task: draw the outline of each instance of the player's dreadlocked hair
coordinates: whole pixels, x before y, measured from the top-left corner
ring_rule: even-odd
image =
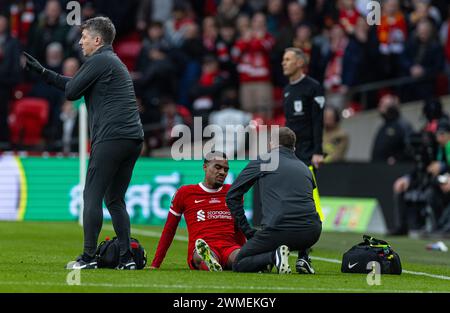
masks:
[[[227,160],[227,156],[224,152],[220,151],[216,151],[214,150],[208,153],[207,153],[204,159],[204,164],[206,164],[210,161],[216,159],[214,158],[219,158],[225,160]]]

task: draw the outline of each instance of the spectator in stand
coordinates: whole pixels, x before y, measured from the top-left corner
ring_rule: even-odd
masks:
[[[78,152],[78,108],[75,107],[73,101],[65,100],[63,100],[55,128],[53,137],[56,141],[49,146],[49,150],[63,151],[63,153]],[[62,72],[65,77],[73,77],[79,69],[80,65],[79,61],[75,58],[68,58],[63,63],[63,67]]]
[[[165,23],[165,33],[170,44],[175,47],[181,47],[183,43],[186,38],[185,34],[189,26],[195,24],[193,20],[189,17],[189,13],[190,7],[188,3],[182,0],[179,0],[174,3],[171,17]]]
[[[312,25],[313,29],[313,33],[320,33],[326,28],[330,28],[335,22],[339,16],[339,11],[336,7],[336,1],[318,0],[314,1],[308,1],[305,8],[305,17],[310,24]]]
[[[75,75],[78,70],[80,66],[80,63],[77,58],[72,58],[74,57],[70,58],[67,58],[63,63],[62,72],[64,76],[71,77],[75,76]]]
[[[20,80],[20,45],[18,41],[10,35],[8,24],[8,18],[4,15],[0,14],[0,150],[8,148],[9,144],[8,116],[9,112],[9,102],[11,98],[11,93],[13,88]]]
[[[165,46],[163,41],[157,42],[158,41],[143,46],[137,65],[136,71],[138,72],[137,77],[139,77],[135,82],[135,86],[137,93],[142,99],[142,108],[145,112],[145,114],[150,120],[142,121],[145,123],[158,123],[160,119],[159,111],[160,113],[159,101],[161,97],[176,94],[176,77],[177,73],[174,65],[168,55],[167,46]]]
[[[439,120],[445,119],[450,120],[449,116],[443,110],[441,101],[437,98],[429,98],[431,99],[426,99],[422,108],[422,113],[425,118],[425,123],[422,129],[423,132],[428,132],[434,134],[436,133],[437,128]]]
[[[353,34],[355,30],[356,29],[354,29],[357,23],[357,21],[360,16],[359,12],[356,10],[355,5],[355,1],[353,0],[340,0],[339,2],[338,0],[339,6],[339,23],[343,28],[348,35]]]
[[[48,45],[53,42],[59,42],[63,47],[66,52],[67,36],[69,31],[69,27],[66,21],[65,15],[58,0],[48,0],[45,7],[45,11],[39,15],[29,33],[28,44],[28,52],[37,57],[38,60],[45,60],[45,52]]]
[[[170,146],[176,139],[171,136],[171,132],[173,127],[177,125],[186,125],[191,126],[192,121],[190,115],[186,114],[187,110],[181,105],[177,105],[173,98],[169,97],[165,97],[161,99],[161,123],[163,131],[162,142],[162,146]]]
[[[166,147],[170,145],[178,139],[171,136],[172,128],[178,125],[186,125],[190,127],[192,123],[192,118],[189,111],[183,106],[177,104],[171,96],[163,96],[159,102],[160,113],[158,114],[159,120],[155,123],[147,123],[146,121],[150,120],[145,111],[143,111],[141,105],[141,117],[144,127],[144,142],[145,144],[143,148],[142,155],[151,156],[153,150],[157,148]]]
[[[216,42],[218,37],[218,29],[217,24],[215,18],[211,16],[206,16],[202,21],[202,35],[203,47],[206,53],[215,53],[216,46]]]
[[[244,14],[241,14],[237,17],[236,22],[236,29],[239,36],[241,36],[249,31],[251,31],[251,23],[250,18],[248,15]]]
[[[106,16],[110,18],[114,24],[116,28],[117,33],[117,37],[120,38],[130,33],[135,30],[136,22],[135,20],[140,0],[129,0],[125,1],[121,0],[95,0],[96,9],[99,16]]]
[[[183,43],[179,50],[182,62],[178,64],[178,68],[181,68],[181,76],[179,80],[178,99],[178,103],[192,109],[190,106],[191,103],[189,93],[190,88],[198,79],[201,74],[201,70],[202,58],[204,54],[204,51],[198,25],[194,24],[191,24],[186,27]]]
[[[242,12],[242,10],[244,10],[248,11],[251,15],[255,14],[257,12],[262,12],[265,8],[268,0],[235,0],[238,5],[240,6]]]
[[[376,74],[378,67],[377,61],[379,58],[378,43],[375,32],[375,28],[370,28],[363,17],[359,17],[354,28],[354,32],[349,37],[349,41],[344,53],[342,69],[342,83],[345,90],[358,85],[368,83],[376,80],[377,78]],[[368,100],[366,109],[375,107],[377,101],[375,92],[369,92],[367,99]],[[359,99],[351,99],[356,101]]]
[[[372,152],[372,161],[377,162],[385,162],[391,165],[403,161],[407,159],[406,149],[409,138],[413,131],[413,129],[410,123],[401,117],[400,109],[400,102],[398,96],[387,94],[380,99],[378,110],[385,123],[378,129],[375,137]]]
[[[251,121],[252,117],[250,113],[240,110],[238,100],[237,91],[233,89],[228,89],[223,92],[221,99],[221,106],[219,111],[212,112],[209,117],[209,124],[221,126],[222,132],[222,141],[218,143],[218,137],[215,137],[216,141],[216,147],[224,147],[221,151],[225,151],[228,156],[244,156],[245,150],[245,136],[235,131],[237,126],[245,128]]]
[[[155,47],[159,47],[164,50],[168,52],[171,47],[164,35],[164,30],[162,22],[154,21],[156,22],[151,22],[148,26],[146,31],[146,35],[143,40],[142,47],[138,57],[137,64],[138,69],[143,67],[142,63],[146,63],[147,58],[150,50]]]
[[[280,61],[285,48],[289,47],[295,35],[295,27],[302,22],[305,21],[305,14],[303,6],[297,1],[293,1],[288,3],[287,7],[287,11],[288,25],[281,30],[278,37],[276,39],[277,45],[276,43],[275,49],[281,52]]]
[[[417,23],[416,31],[414,35],[409,41],[404,52],[402,59],[402,64],[406,75],[419,79],[417,83],[407,86],[405,92],[403,101],[410,101],[420,99],[427,99],[432,97],[434,93],[434,88],[438,74],[444,67],[445,62],[443,50],[436,37],[434,27],[432,23],[429,19],[423,19]]]
[[[63,46],[58,42],[53,42],[48,45],[46,51],[46,67],[53,71],[60,73],[62,72],[63,65],[64,53]]]
[[[49,103],[49,120],[43,131],[46,140],[49,147],[53,146],[55,140],[57,140],[56,129],[59,122],[60,111],[64,98],[64,92],[49,85],[42,80],[38,80],[33,86],[30,92],[30,96],[45,98]],[[63,46],[58,42],[53,42],[47,45],[45,61],[44,63],[47,68],[57,73],[62,74],[64,57],[64,53]]]
[[[221,24],[235,24],[237,19],[240,12],[240,8],[239,7],[234,0],[221,0],[217,8],[217,14],[216,18],[218,23]]]
[[[233,57],[237,64],[237,70],[240,76],[240,101],[243,109],[249,112],[261,114],[271,119],[273,102],[273,90],[271,80],[270,58],[269,54],[274,44],[274,38],[267,32],[266,25],[265,15],[261,13],[257,13],[252,17],[251,30],[243,33],[236,43],[233,49]]]
[[[311,29],[310,25],[305,23],[300,23],[295,29],[295,36],[292,43],[292,47],[298,48],[302,50],[307,57],[309,63],[315,59],[318,54],[320,54],[319,47],[313,43]],[[304,66],[304,73],[309,75],[309,64]]]
[[[403,54],[408,33],[407,30],[407,24],[403,13],[400,7],[399,0],[386,0],[382,8],[381,24],[377,26],[377,32],[379,43],[379,50],[381,54],[380,61],[380,74],[382,79],[386,79],[398,77],[402,74],[401,65],[401,59]]]
[[[78,110],[74,106],[73,101],[65,100],[63,104],[61,109],[61,113],[59,117],[60,120],[59,129],[61,137],[61,141],[55,144],[58,146],[59,150],[66,154],[72,152],[78,152],[78,127],[79,121]]]
[[[323,140],[324,162],[327,163],[343,161],[345,157],[348,148],[349,142],[349,136],[340,126],[340,114],[339,110],[335,107],[331,106],[326,106],[324,110],[324,125]]]
[[[228,78],[225,73],[220,71],[219,63],[214,55],[206,55],[203,59],[201,76],[197,82],[190,88],[190,94],[192,101],[192,108],[193,116],[200,117],[202,118],[202,122],[203,128],[207,126],[209,114],[214,110],[219,109],[219,100],[220,94],[225,86],[226,88]]]
[[[267,28],[269,33],[276,38],[279,34],[280,30],[281,30],[285,23],[286,17],[284,11],[283,0],[267,0]]]
[[[336,106],[340,106],[344,103],[343,98],[348,90],[343,83],[342,79],[343,77],[343,64],[344,56],[349,40],[344,30],[341,25],[335,23],[330,32],[330,51],[328,57],[328,61],[325,69],[324,78],[324,86],[327,96],[327,103]]]
[[[216,55],[220,65],[220,69],[228,73],[230,83],[237,88],[239,84],[239,77],[237,73],[236,66],[232,59],[231,52],[236,40],[236,30],[232,24],[224,23],[219,28],[219,36],[216,43]]]
[[[168,20],[171,16],[174,0],[139,0],[139,6],[137,12],[136,30],[143,32],[147,29],[149,24],[153,22],[158,22],[163,23]]]
[[[412,2],[414,10],[410,13],[408,17],[408,21],[410,32],[414,30],[419,22],[423,19],[428,18],[432,20],[435,25],[440,25],[442,21],[441,15],[439,11],[436,7],[432,6],[430,0],[413,0]]]

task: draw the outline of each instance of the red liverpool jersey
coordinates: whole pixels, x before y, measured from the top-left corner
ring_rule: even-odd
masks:
[[[196,240],[200,238],[205,240],[208,244],[219,243],[237,244],[242,245],[245,240],[241,232],[236,232],[234,220],[225,202],[226,195],[231,185],[226,184],[217,189],[210,189],[201,183],[194,185],[187,185],[179,188],[173,198],[166,223],[159,243],[152,266],[159,267],[174,237],[180,218],[184,214],[189,237],[188,250],[188,262],[191,260]]]

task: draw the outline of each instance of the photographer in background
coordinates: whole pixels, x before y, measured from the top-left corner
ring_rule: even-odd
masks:
[[[450,204],[446,204],[448,205],[444,208],[442,213],[438,221],[437,225],[437,229],[436,233],[439,235],[448,237],[449,235],[450,237]],[[441,189],[447,196],[450,195],[450,173],[445,173],[447,174],[439,176],[441,183]]]
[[[437,161],[431,163],[427,170],[435,177],[437,177],[442,195],[443,202],[436,213],[437,228],[437,232],[446,234],[450,233],[450,181],[449,177],[450,167],[450,121],[447,119],[441,119],[438,124],[436,133],[436,137],[439,147],[437,158]]]
[[[387,94],[380,98],[378,105],[378,111],[384,122],[378,130],[373,141],[372,154],[372,162],[385,162],[391,165],[407,160],[408,157],[405,151],[408,144],[408,140],[413,131],[411,123],[401,116],[400,103],[398,96],[391,94]]]
[[[435,153],[430,132],[421,132],[420,138],[412,137],[410,146],[416,162],[416,168],[412,174],[403,176],[397,179],[394,184],[394,213],[396,220],[397,229],[390,234],[394,235],[404,235],[411,231],[419,231],[423,229],[428,232],[432,232],[436,231],[440,223],[436,222],[440,219],[444,208],[450,203],[450,193],[446,192],[445,185],[446,181],[443,174],[448,172],[450,168],[450,122],[444,118],[438,121],[435,135],[438,147]],[[430,159],[433,154],[434,158]]]

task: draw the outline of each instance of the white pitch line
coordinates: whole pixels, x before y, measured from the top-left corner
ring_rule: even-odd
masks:
[[[333,289],[327,288],[305,287],[285,287],[273,286],[269,287],[253,286],[238,286],[234,285],[229,287],[224,286],[202,285],[179,285],[143,284],[120,284],[98,283],[82,283],[79,285],[70,285],[62,283],[42,282],[24,281],[26,282],[8,281],[0,281],[0,285],[23,285],[46,286],[57,286],[62,287],[66,286],[73,287],[95,287],[118,288],[147,288],[170,289],[194,289],[205,290],[209,289],[222,290],[230,289],[252,290],[259,291],[263,290],[278,291],[324,291],[331,292],[329,291],[346,292],[368,292],[370,289],[344,288],[337,288]],[[434,293],[447,292],[445,291],[431,291],[409,290],[376,290],[376,292],[395,293]]]
[[[446,280],[450,280],[450,277],[448,276],[442,275],[438,275],[421,272],[410,271],[408,270],[403,270],[402,272],[404,273],[421,276],[425,276],[434,278]]]
[[[402,273],[411,274],[413,275],[424,276],[440,279],[446,280],[450,280],[450,277],[442,275],[438,275],[421,272],[418,272],[406,270],[402,270]],[[341,261],[336,259],[332,259],[319,257],[313,257],[312,255],[311,259],[321,261],[332,263],[341,264]]]
[[[311,256],[311,259],[321,261],[332,263],[341,264],[341,261],[336,259],[332,259],[320,257]]]
[[[424,276],[443,280],[450,280],[450,276],[432,274],[423,272],[419,272],[411,271],[403,269],[402,272],[407,274],[420,276]],[[140,235],[145,236],[156,238],[159,238],[161,234],[157,232],[150,231],[138,229],[133,229],[132,233]],[[311,259],[330,263],[341,264],[341,260],[320,257],[316,257],[312,256]],[[187,242],[188,241],[188,237],[179,235],[176,235],[174,239],[181,241]],[[104,227],[109,230],[113,230],[113,226],[107,225]]]

